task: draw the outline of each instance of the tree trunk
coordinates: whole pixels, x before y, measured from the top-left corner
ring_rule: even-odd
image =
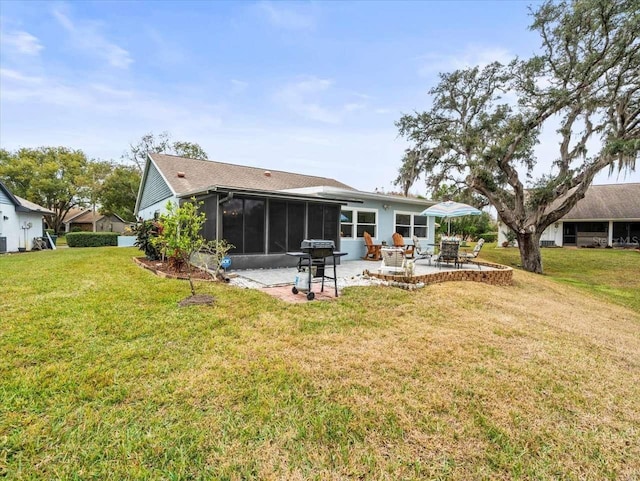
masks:
[[[541,274],[543,272],[541,254],[539,243],[540,241],[540,234],[536,233],[516,233],[521,257],[522,268],[527,271]]]
[[[192,296],[195,296],[195,291],[194,284],[192,278],[192,270],[190,260],[190,256],[188,256],[186,261],[187,265],[188,279]]]

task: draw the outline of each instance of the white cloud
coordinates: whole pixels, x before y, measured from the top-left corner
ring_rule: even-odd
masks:
[[[231,93],[234,94],[238,94],[243,92],[248,88],[249,84],[248,82],[243,81],[235,79],[231,79]]]
[[[151,27],[146,27],[145,30],[149,39],[153,45],[153,51],[152,55],[158,65],[167,68],[175,68],[179,66],[186,65],[191,62],[191,53],[179,45],[175,36],[168,39],[156,29]]]
[[[355,103],[347,103],[344,107],[344,111],[347,112],[352,112],[364,109],[367,106],[363,103],[357,103],[353,102]]]
[[[516,56],[507,49],[500,47],[488,47],[476,45],[469,45],[463,51],[446,55],[439,53],[433,53],[420,57],[422,65],[419,70],[420,76],[431,76],[437,73],[443,72],[450,72],[455,70],[468,68],[476,66],[484,67],[495,61],[505,64],[514,59]]]
[[[330,89],[333,84],[333,80],[310,77],[299,81],[285,85],[275,96],[276,100],[282,104],[288,109],[305,118],[325,123],[335,124],[340,122],[340,114],[318,104],[320,95]]]
[[[38,77],[29,76],[15,70],[3,68],[0,68],[0,79],[5,79],[5,81],[16,81],[25,83],[36,84],[42,82],[42,78]]]
[[[309,13],[305,13],[291,8],[292,3],[285,3],[259,2],[258,7],[259,11],[265,15],[267,19],[273,26],[289,30],[309,30],[315,27],[315,17]]]
[[[14,70],[0,69],[2,116],[8,118],[17,118],[12,122],[2,122],[3,126],[10,124],[15,129],[11,132],[20,134],[20,127],[36,125],[34,120],[27,120],[30,116],[45,117],[45,112],[54,117],[62,115],[56,122],[56,127],[62,129],[65,124],[74,125],[79,132],[92,128],[89,124],[103,122],[112,122],[116,126],[126,130],[142,128],[146,131],[151,130],[148,126],[159,125],[159,130],[168,130],[175,132],[180,130],[201,132],[222,125],[217,106],[199,102],[195,103],[183,98],[169,98],[154,95],[148,92],[122,88],[101,83],[76,83],[53,77],[33,77]],[[12,135],[6,134],[2,140],[9,139]],[[51,124],[48,129],[55,130]],[[47,120],[41,120],[45,125]]]
[[[27,32],[23,31],[3,32],[0,32],[0,42],[5,48],[7,47],[21,54],[30,55],[38,55],[40,51],[44,48],[38,38]]]
[[[111,66],[122,69],[126,69],[133,61],[129,52],[116,44],[109,41],[100,33],[98,24],[91,22],[73,21],[68,13],[63,12],[61,8],[53,8],[52,14],[63,28],[68,32],[75,47],[80,50],[84,50],[100,57],[107,61]]]
[[[340,124],[350,116],[366,110],[369,106],[369,96],[346,90],[334,89],[335,82],[331,79],[324,79],[313,76],[309,76],[286,84],[275,94],[274,99],[283,107],[306,119],[327,124]]]

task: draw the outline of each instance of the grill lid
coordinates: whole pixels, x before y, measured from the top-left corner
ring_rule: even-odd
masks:
[[[335,244],[333,240],[311,239],[304,239],[301,244],[301,248],[303,251],[311,249],[331,249],[331,250],[335,249]]]

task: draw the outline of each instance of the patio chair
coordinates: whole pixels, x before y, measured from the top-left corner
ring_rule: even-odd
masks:
[[[459,260],[458,256],[459,246],[459,241],[449,240],[442,240],[440,248],[440,252],[436,259],[437,264],[441,269],[443,262],[449,263],[453,261],[455,268],[459,267]]]
[[[414,248],[415,254],[414,253],[415,260],[427,259],[430,265],[434,255],[434,251],[433,247],[428,246],[423,249],[417,236],[414,235],[412,238],[414,244]]]
[[[406,258],[403,249],[395,247],[384,247],[381,249],[382,263],[379,269],[379,272],[390,271],[394,273],[398,273],[405,274],[407,265],[406,264]]]
[[[363,258],[365,260],[371,260],[375,261],[380,260],[381,256],[381,245],[373,243],[373,239],[369,233],[365,231],[363,235],[364,240],[366,248],[366,252]]]
[[[474,259],[478,257],[479,253],[482,248],[485,241],[481,237],[471,253],[464,252],[459,254],[458,257],[459,264],[464,264],[462,263],[468,262],[472,263]],[[478,264],[478,268],[481,268],[480,264]]]
[[[394,247],[402,248],[406,257],[409,258],[414,258],[414,251],[415,245],[407,245],[405,242],[404,237],[400,234],[396,232],[392,235],[393,243]]]

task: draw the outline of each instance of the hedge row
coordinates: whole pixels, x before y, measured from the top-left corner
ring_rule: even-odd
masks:
[[[117,239],[120,234],[113,232],[100,232],[96,233],[92,232],[71,232],[66,234],[67,243],[69,247],[94,247],[113,246],[117,246]]]
[[[489,243],[496,242],[498,237],[498,233],[484,233],[479,235],[478,234],[478,239],[482,238],[485,242]]]

